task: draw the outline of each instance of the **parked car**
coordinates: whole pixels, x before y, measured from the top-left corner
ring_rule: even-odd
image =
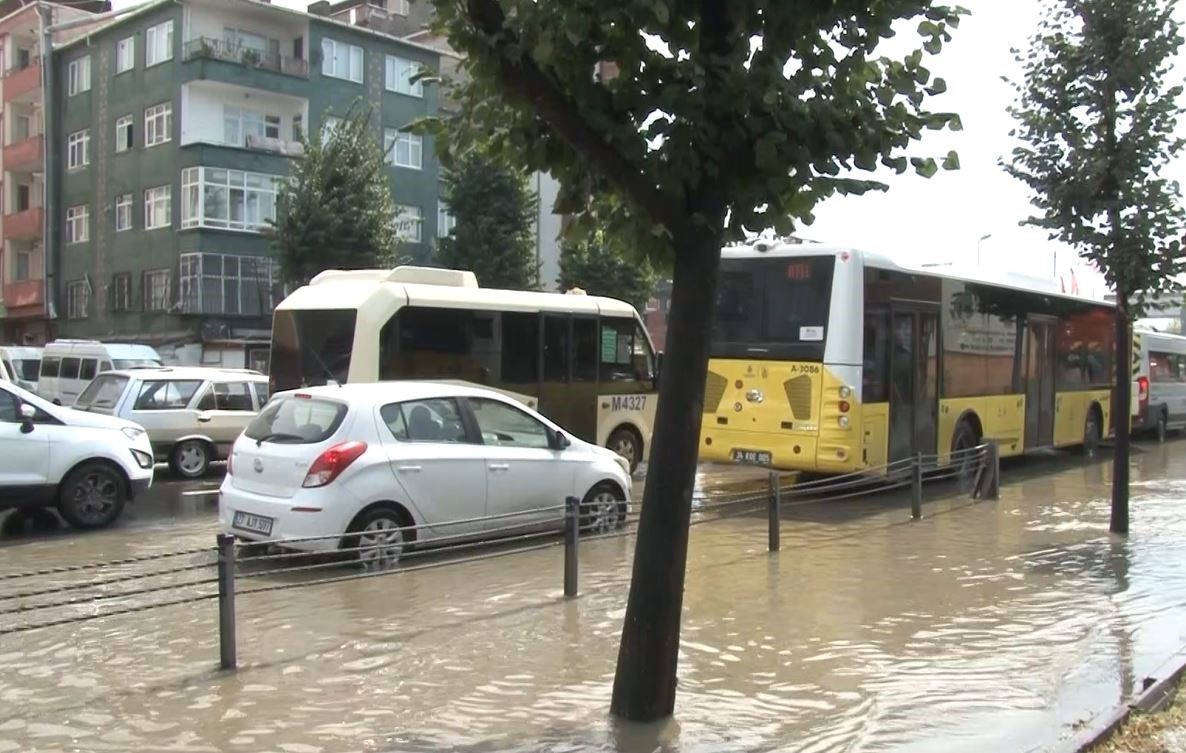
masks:
[[[26,346],[10,346],[0,346],[0,376],[29,391],[36,392],[38,383],[42,349],[38,347]]]
[[[174,473],[187,478],[196,478],[206,474],[212,461],[225,458],[235,440],[268,399],[268,378],[256,371],[194,367],[157,367],[109,371],[99,374],[82,393],[74,407],[81,411],[117,416],[133,421],[146,429],[157,460],[168,462]]]
[[[117,519],[130,499],[148,489],[153,479],[153,460],[149,440],[143,429],[131,422],[115,417],[89,414],[54,405],[10,382],[2,382],[0,386],[0,489],[0,509],[54,506],[72,527],[83,529],[102,527]]]
[[[129,369],[144,366],[160,366],[162,362],[158,353],[149,346],[131,344],[105,343],[93,340],[55,340],[44,347],[39,375],[38,394],[56,404],[72,406],[81,393],[98,373],[115,369]]]
[[[523,404],[492,390],[429,382],[391,382],[318,387],[277,394],[235,443],[220,492],[220,529],[246,540],[273,542],[287,548],[316,552],[343,548],[355,552],[366,567],[387,567],[397,562],[406,546],[430,545],[443,537],[482,537],[513,524],[553,526],[566,497],[575,496],[585,501],[585,526],[601,530],[623,524],[628,512],[630,484],[627,461],[610,450],[579,440]],[[496,520],[484,518],[517,513],[524,515]],[[320,535],[330,539],[293,541]]]

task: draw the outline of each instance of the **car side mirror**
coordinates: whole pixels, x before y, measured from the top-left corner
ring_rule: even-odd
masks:
[[[22,403],[19,410],[21,422],[21,432],[26,434],[32,432],[34,428],[34,420],[36,416],[36,408],[32,405],[26,403]]]
[[[571,446],[571,442],[563,432],[558,430],[549,430],[549,444],[552,450],[563,450]]]

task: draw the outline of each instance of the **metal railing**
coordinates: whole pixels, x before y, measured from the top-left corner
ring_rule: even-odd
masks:
[[[309,66],[307,60],[285,56],[269,51],[262,51],[257,48],[213,37],[199,37],[187,41],[183,48],[183,56],[185,60],[206,59],[223,61],[298,77],[309,77]]]
[[[570,599],[579,596],[579,547],[584,542],[631,535],[638,520],[627,520],[618,505],[595,504],[570,497],[559,505],[433,524],[418,524],[388,530],[398,533],[398,539],[370,542],[374,532],[363,531],[255,542],[219,533],[215,546],[20,572],[0,574],[0,620],[33,616],[33,620],[0,626],[0,636],[217,599],[221,667],[237,668],[236,605],[237,597],[377,577],[405,575],[427,569],[456,565],[563,546],[563,595]],[[942,455],[919,455],[850,474],[797,484],[771,469],[764,489],[718,496],[695,510],[694,525],[766,511],[768,551],[781,550],[782,511],[793,507],[826,503],[907,487],[911,488],[911,518],[922,518],[923,483],[956,479],[973,499],[999,499],[999,445],[990,443]],[[342,571],[343,559],[362,564],[361,570]],[[314,575],[285,582],[287,575]],[[28,586],[49,578],[51,585]]]

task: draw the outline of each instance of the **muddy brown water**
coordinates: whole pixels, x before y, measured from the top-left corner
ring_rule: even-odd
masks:
[[[630,574],[632,536],[584,543],[581,549],[581,597],[567,602],[561,596],[562,552],[558,547],[401,575],[243,596],[239,602],[239,672],[219,673],[215,603],[209,601],[0,637],[0,751],[429,751],[919,751],[1034,751],[1048,749],[1084,721],[1127,697],[1186,637],[1186,441],[1144,446],[1134,461],[1133,535],[1125,542],[1107,534],[1109,464],[1064,458],[1007,467],[1001,501],[930,500],[923,521],[909,522],[909,504],[893,495],[785,510],[781,553],[767,553],[764,513],[698,524],[692,529],[676,719],[659,725],[616,724],[606,714]],[[213,536],[210,516],[81,536],[57,536],[0,547],[0,573],[205,545]]]

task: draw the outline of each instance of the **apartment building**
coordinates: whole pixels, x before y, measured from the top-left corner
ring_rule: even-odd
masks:
[[[44,242],[44,193],[45,159],[41,47],[41,19],[37,7],[11,0],[0,4],[0,147],[0,325],[2,342],[38,344],[45,342],[48,326]],[[109,10],[109,3],[104,1],[65,5],[47,4],[50,25],[84,18]]]
[[[404,254],[426,258],[436,232],[439,177],[431,140],[407,132],[408,124],[437,110],[437,88],[410,81],[419,69],[438,70],[439,52],[368,28],[250,0],[157,0],[54,50],[52,89],[57,92],[49,137],[53,143],[49,197],[51,266],[57,273],[55,308],[59,335],[131,340],[156,345],[165,357],[178,362],[257,367],[265,366],[271,309],[284,294],[275,257],[262,231],[275,213],[277,187],[301,149],[300,136],[341,115],[359,98],[374,106],[376,138],[388,148],[392,192],[405,228]]]

